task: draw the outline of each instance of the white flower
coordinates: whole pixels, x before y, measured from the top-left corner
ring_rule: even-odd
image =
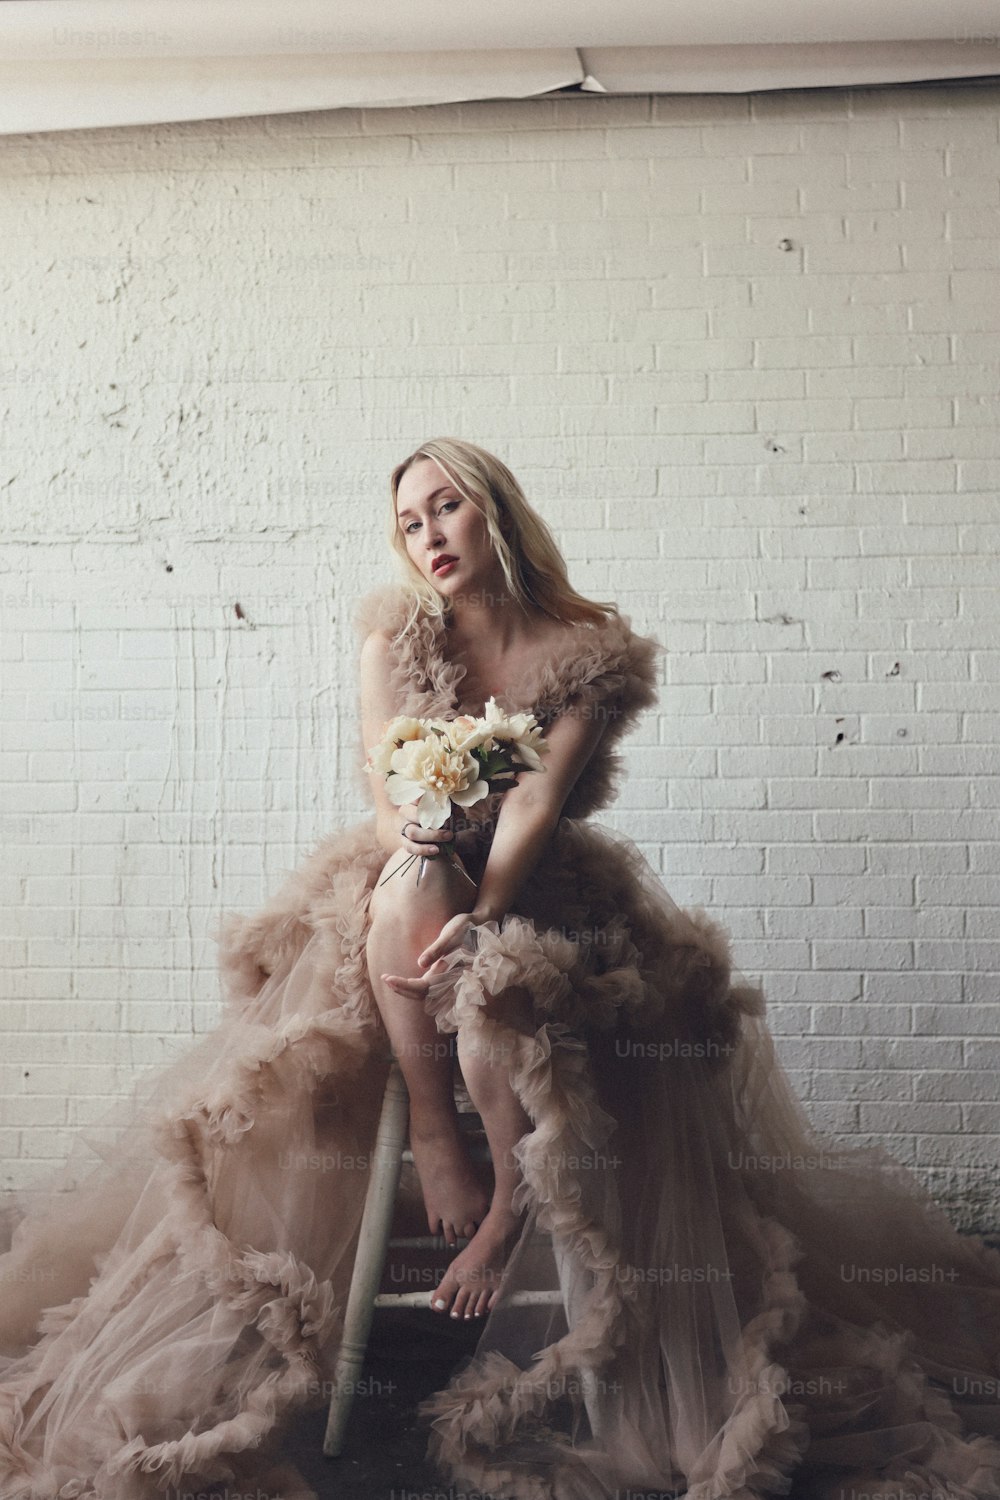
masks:
[[[442,827],[451,813],[451,803],[467,808],[488,795],[490,783],[480,778],[478,762],[468,750],[454,750],[445,737],[433,733],[426,738],[411,739],[393,751],[386,789],[390,799],[397,807],[411,802],[417,806],[419,826],[430,828]]]
[[[398,747],[399,742],[408,742],[422,740],[428,732],[426,726],[420,719],[410,716],[401,715],[393,718],[385,725],[382,738],[366,758],[365,767],[369,771],[387,775],[391,767],[391,758]]]
[[[548,753],[550,749],[533,714],[524,712],[508,715],[496,703],[492,695],[485,706],[485,716],[482,723],[491,742],[502,741],[510,743],[515,757],[526,767],[535,771],[543,769],[539,752]]]
[[[486,727],[483,719],[467,715],[461,715],[444,723],[444,732],[451,748],[457,751],[464,750],[472,751],[476,747],[487,744],[491,739],[491,731]]]

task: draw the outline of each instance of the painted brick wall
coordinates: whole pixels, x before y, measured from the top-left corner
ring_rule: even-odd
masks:
[[[363,815],[350,766],[357,714],[351,599],[388,574],[382,531],[390,466],[427,435],[460,434],[499,451],[557,531],[579,588],[621,604],[669,646],[661,706],[629,741],[630,784],[606,820],[637,840],[680,904],[701,904],[726,921],[742,972],[764,981],[782,1056],[813,1120],[837,1133],[888,1145],[970,1225],[996,1228],[1000,946],[995,900],[1000,862],[997,378],[1000,240],[999,87],[994,84],[706,97],[600,97],[320,114],[0,139],[3,225],[2,716],[4,1182],[24,1185],[147,1066],[173,1055],[217,1017],[212,928],[221,910],[253,910],[321,833]]]

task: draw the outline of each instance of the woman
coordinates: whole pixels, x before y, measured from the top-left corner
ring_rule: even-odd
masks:
[[[695,1500],[790,1493],[825,1500],[919,1494],[984,1499],[1000,1495],[1000,1258],[978,1238],[962,1239],[902,1166],[880,1152],[838,1147],[813,1132],[775,1057],[760,991],[734,978],[726,934],[701,911],[680,912],[633,843],[587,819],[613,798],[622,768],[614,745],[656,697],[658,642],[632,633],[627,618],[574,592],[551,537],[503,463],[472,444],[442,439],[425,444],[393,472],[390,529],[405,581],[361,601],[362,739],[355,762],[375,815],[323,840],[256,917],[228,917],[219,933],[228,1011],[219,1029],[138,1093],[117,1144],[79,1189],[26,1216],[4,1270],[7,1365],[0,1378],[0,1496],[137,1497],[213,1484],[215,1494],[303,1494],[270,1451],[290,1411],[318,1398],[333,1367],[390,1045],[411,1088],[411,1136],[429,1225],[465,1245],[432,1296],[441,1314],[487,1318],[473,1359],[424,1404],[433,1456],[448,1479],[495,1495],[566,1500],[675,1491]],[[534,710],[551,747],[544,768],[454,817],[447,832],[420,829],[413,806],[396,809],[362,763],[390,717],[479,713],[491,693],[506,711]],[[470,1171],[454,1128],[454,1086],[463,1084],[484,1117],[496,1170],[489,1202]],[[428,856],[424,878],[399,867],[415,852]]]
[[[506,1251],[521,1222],[511,1205],[520,1178],[513,1150],[531,1123],[510,1082],[503,1055],[475,1045],[471,1026],[458,1028],[458,1058],[469,1094],[484,1121],[495,1171],[495,1187],[488,1211],[457,1127],[452,1061],[437,1045],[435,1016],[423,1006],[435,977],[475,924],[501,921],[551,839],[568,793],[604,733],[604,718],[579,715],[569,704],[548,730],[545,775],[528,774],[471,826],[491,835],[488,861],[478,884],[469,876],[460,857],[442,858],[442,840],[454,847],[454,831],[420,828],[416,805],[393,806],[381,781],[374,779],[380,838],[390,857],[372,895],[367,949],[369,977],[410,1094],[410,1140],[426,1202],[429,1226],[453,1244],[463,1232],[473,1241],[452,1263],[430,1305],[455,1317],[482,1315],[495,1300]],[[402,557],[408,581],[430,616],[447,621],[448,662],[461,665],[464,701],[480,708],[491,695],[509,697],[526,675],[572,645],[579,622],[602,622],[613,607],[592,605],[571,588],[554,544],[509,471],[481,450],[468,456],[459,444],[432,444],[397,467],[392,476],[391,544]],[[382,724],[396,712],[391,681],[393,643],[386,629],[371,632],[361,651],[364,743],[375,744]],[[530,992],[522,986],[505,989],[501,1012],[524,1033],[534,1028]],[[402,854],[427,855],[434,875],[417,885],[418,863],[411,862],[398,879],[389,879]],[[462,480],[456,485],[434,453]]]

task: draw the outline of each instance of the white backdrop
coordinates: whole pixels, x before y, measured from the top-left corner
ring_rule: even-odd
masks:
[[[219,998],[210,933],[221,910],[253,910],[325,831],[364,814],[350,766],[358,728],[352,601],[388,571],[382,531],[391,466],[429,434],[458,433],[501,453],[556,532],[578,588],[620,605],[668,645],[661,704],[627,743],[629,779],[607,820],[637,840],[677,902],[703,904],[732,930],[738,966],[764,982],[782,1053],[811,1115],[825,1127],[889,1145],[972,1223],[997,1228],[1000,1025],[996,884],[1000,866],[1000,640],[996,604],[1000,479],[997,390],[1000,92],[993,87],[628,98],[585,96],[77,131],[0,139],[3,304],[0,598],[0,869],[5,1181],[24,1182],[132,1079],[215,1022]]]

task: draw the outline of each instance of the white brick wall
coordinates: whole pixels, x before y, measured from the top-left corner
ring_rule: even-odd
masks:
[[[783,1057],[814,1120],[833,1130],[889,1146],[971,1225],[997,1227],[999,772],[997,328],[1000,212],[997,85],[701,97],[579,98],[321,114],[0,139],[3,218],[2,717],[5,1086],[4,1181],[23,1184],[145,1066],[171,1054],[218,1013],[212,930],[220,909],[252,910],[320,833],[361,815],[348,767],[356,708],[350,601],[387,573],[381,538],[390,466],[427,435],[457,432],[502,453],[557,530],[580,588],[621,603],[670,646],[661,709],[630,742],[631,782],[609,821],[639,841],[680,904],[703,904],[729,925],[741,970],[764,981]]]

